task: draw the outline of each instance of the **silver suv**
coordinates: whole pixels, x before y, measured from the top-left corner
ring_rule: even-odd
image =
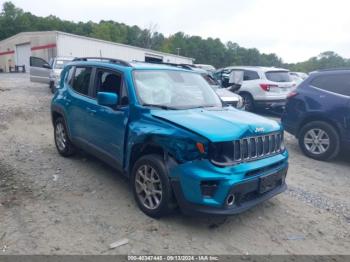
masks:
[[[242,85],[237,92],[243,97],[246,111],[254,111],[257,107],[268,108],[284,107],[286,102],[287,95],[296,88],[296,83],[291,78],[288,70],[280,68],[270,67],[244,66],[233,66],[218,70],[215,73],[216,78],[220,80],[223,85],[227,87],[232,86],[229,79],[232,71],[243,71],[244,75]]]

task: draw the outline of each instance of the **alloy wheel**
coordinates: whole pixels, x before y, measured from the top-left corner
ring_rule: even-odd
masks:
[[[62,123],[57,123],[56,126],[56,130],[55,134],[56,142],[57,146],[60,151],[64,151],[66,148],[67,139],[65,129]]]
[[[155,209],[159,207],[161,203],[163,193],[162,189],[162,185],[160,177],[155,169],[151,166],[146,164],[139,167],[136,173],[135,182],[136,192],[137,196],[144,207],[148,209]]]
[[[305,133],[304,140],[304,144],[306,149],[313,154],[319,155],[324,153],[329,149],[330,145],[330,140],[329,136],[324,130],[317,128],[313,129],[311,129]]]

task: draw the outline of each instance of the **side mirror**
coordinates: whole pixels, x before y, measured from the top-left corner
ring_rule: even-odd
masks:
[[[236,85],[241,86],[243,81],[244,72],[242,71],[233,70],[230,74],[229,77],[229,84],[232,85]]]
[[[108,106],[116,106],[118,102],[118,95],[114,93],[106,92],[98,92],[97,95],[97,101],[99,105]]]
[[[52,69],[50,65],[45,63],[45,64],[42,65],[42,67],[48,69]]]

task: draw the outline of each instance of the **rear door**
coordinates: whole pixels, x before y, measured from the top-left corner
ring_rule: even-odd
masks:
[[[246,92],[250,93],[253,97],[255,100],[258,92],[260,91],[259,83],[260,81],[260,77],[257,71],[252,70],[236,69],[234,70],[243,70],[244,74],[243,81],[241,88],[240,87],[239,92],[245,91]]]
[[[50,75],[52,70],[51,67],[48,62],[41,58],[31,56],[30,59],[30,80],[33,82],[45,83],[49,84],[50,82]]]
[[[88,136],[86,126],[88,125],[87,121],[90,113],[89,109],[90,104],[94,102],[94,100],[91,95],[90,86],[91,77],[93,69],[92,67],[82,66],[77,66],[71,69],[73,74],[70,83],[68,83],[67,95],[65,99],[65,106],[67,111],[67,115],[69,120],[70,132],[73,139],[81,143],[86,144],[88,143]]]

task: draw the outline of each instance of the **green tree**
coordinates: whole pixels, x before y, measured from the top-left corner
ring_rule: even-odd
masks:
[[[316,57],[312,57],[306,61],[292,64],[283,63],[282,59],[275,54],[267,54],[261,53],[257,48],[245,48],[232,41],[230,41],[225,44],[218,38],[210,38],[205,39],[199,36],[191,36],[187,35],[183,32],[178,32],[166,38],[162,33],[157,32],[157,26],[152,24],[146,29],[142,29],[135,25],[131,26],[113,21],[101,21],[97,23],[90,21],[85,23],[81,22],[76,23],[64,20],[52,15],[45,17],[36,16],[17,7],[11,2],[5,2],[0,13],[0,40],[4,39],[21,32],[28,31],[36,31],[57,30],[70,33],[97,38],[109,41],[115,42],[172,53],[194,58],[196,63],[200,63],[211,64],[217,67],[223,67],[233,65],[250,65],[283,67],[298,71],[308,72],[320,69],[339,67],[350,67],[350,59],[345,59],[331,51],[324,52]]]

